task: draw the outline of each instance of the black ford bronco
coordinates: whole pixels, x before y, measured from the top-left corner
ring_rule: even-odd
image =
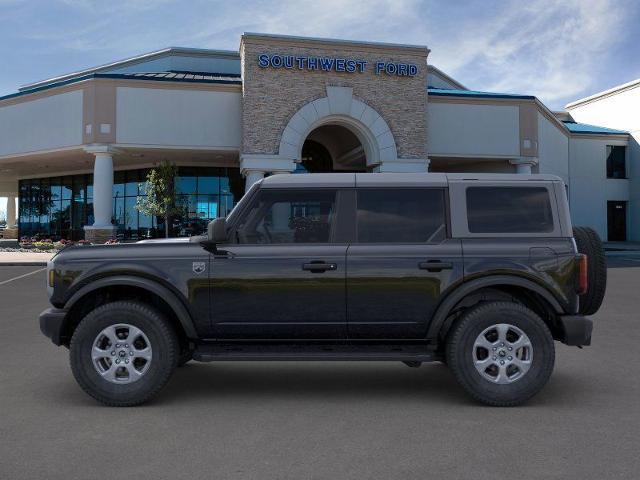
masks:
[[[475,399],[494,406],[517,406],[537,393],[549,379],[554,365],[554,340],[574,346],[590,345],[592,322],[587,316],[597,312],[605,293],[606,271],[601,241],[590,228],[572,228],[564,184],[560,178],[547,175],[480,174],[338,174],[274,175],[253,185],[227,218],[218,218],[209,224],[207,235],[168,241],[148,241],[131,244],[68,247],[53,258],[48,267],[48,291],[52,307],[40,314],[40,328],[55,344],[69,347],[71,368],[78,383],[89,395],[110,406],[130,406],[146,401],[166,384],[175,368],[189,361],[318,360],[399,361],[413,368],[431,360],[445,362],[461,386]]]

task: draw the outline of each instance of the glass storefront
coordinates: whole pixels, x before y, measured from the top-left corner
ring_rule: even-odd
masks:
[[[88,174],[49,178],[21,180],[19,187],[19,236],[78,240],[84,238],[84,226],[93,224],[93,175]],[[244,182],[237,168],[197,167],[180,167],[174,182],[178,196],[177,206],[183,213],[171,218],[170,236],[190,236],[204,232],[209,221],[214,218],[227,215],[233,206],[241,197],[244,191]],[[145,180],[149,169],[115,172],[113,192],[113,223],[117,228],[118,239],[133,240],[164,237],[164,219],[144,215],[136,209],[137,197],[145,195]]]

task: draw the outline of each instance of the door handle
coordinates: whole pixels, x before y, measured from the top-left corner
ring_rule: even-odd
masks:
[[[337,270],[337,264],[333,263],[328,263],[320,261],[313,261],[309,263],[304,263],[302,266],[302,270],[309,271],[313,273],[322,273],[326,271],[333,271]]]
[[[418,264],[418,268],[422,270],[426,270],[430,272],[439,272],[443,270],[449,270],[453,268],[453,264],[450,262],[443,262],[435,260],[429,260],[431,261],[421,262]]]

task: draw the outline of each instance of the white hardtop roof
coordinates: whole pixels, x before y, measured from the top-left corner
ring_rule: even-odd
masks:
[[[261,180],[261,188],[269,188],[292,187],[296,186],[305,187],[344,187],[367,186],[447,186],[448,182],[471,181],[513,182],[544,181],[559,182],[563,180],[555,175],[541,174],[508,174],[478,173],[426,173],[322,173],[300,174],[276,174]]]

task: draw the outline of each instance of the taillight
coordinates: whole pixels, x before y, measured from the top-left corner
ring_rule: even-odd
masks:
[[[586,293],[588,289],[588,269],[587,256],[583,254],[578,256],[578,285],[577,294],[582,295]]]

